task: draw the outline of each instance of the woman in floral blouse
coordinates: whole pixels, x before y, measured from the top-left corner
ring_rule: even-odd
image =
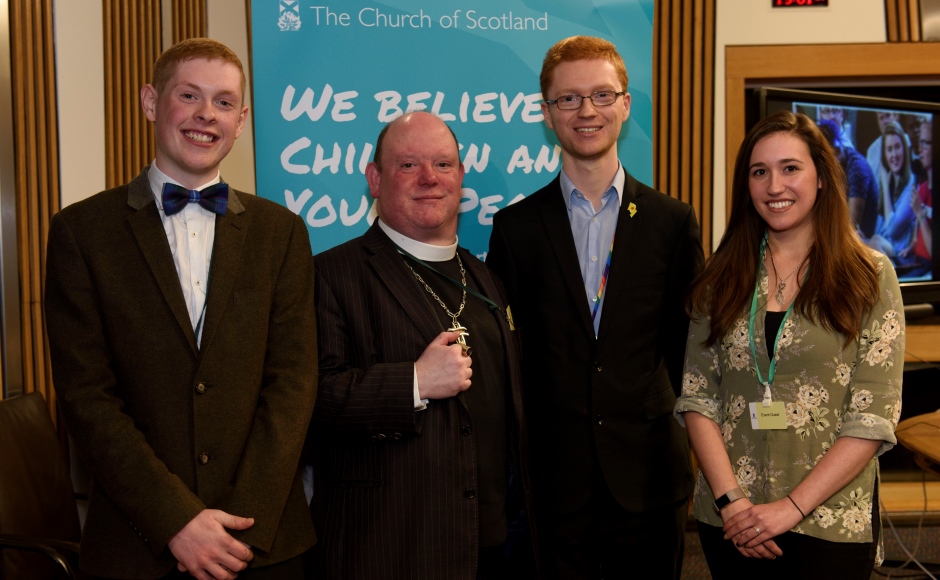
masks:
[[[748,134],[738,154],[733,177],[731,218],[720,245],[693,286],[689,300],[693,318],[689,333],[682,395],[675,406],[676,417],[685,424],[700,467],[693,507],[705,553],[714,578],[869,578],[876,559],[881,562],[877,490],[878,456],[896,444],[894,432],[900,413],[904,342],[903,311],[897,277],[888,259],[860,244],[847,210],[845,176],[829,144],[809,117],[782,110],[761,121]]]

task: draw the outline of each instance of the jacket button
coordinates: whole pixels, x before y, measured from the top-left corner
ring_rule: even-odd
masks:
[[[384,434],[378,434],[375,438],[379,441],[383,441],[387,439],[387,436]]]
[[[204,452],[198,456],[198,461],[201,465],[205,465],[209,463],[210,459],[210,457],[208,453]]]
[[[472,428],[470,425],[467,425],[463,426],[461,431],[463,436],[470,436],[472,433]]]
[[[598,373],[602,372],[602,367],[599,363],[595,363],[594,370],[597,374]]]
[[[594,420],[595,424],[599,426],[603,424],[603,422],[604,418],[600,415],[595,415]]]
[[[399,433],[396,432],[391,435],[391,439],[394,440],[400,440],[402,437],[403,436]]]
[[[195,389],[196,393],[201,395],[205,393],[207,389],[207,387],[205,383],[204,382],[200,382],[196,384]]]
[[[476,491],[473,489],[469,489],[464,491],[464,497],[467,499],[472,499],[476,497]]]

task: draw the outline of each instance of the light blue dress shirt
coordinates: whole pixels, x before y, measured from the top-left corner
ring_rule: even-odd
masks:
[[[613,181],[601,198],[601,208],[595,211],[593,205],[574,185],[562,170],[560,177],[560,186],[566,206],[581,270],[589,311],[593,313],[598,292],[615,232],[622,199],[625,176],[622,165],[618,170]],[[602,315],[604,296],[602,296],[593,323],[596,337]]]

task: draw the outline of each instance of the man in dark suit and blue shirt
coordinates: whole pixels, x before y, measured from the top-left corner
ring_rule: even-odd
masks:
[[[540,541],[549,575],[561,578],[678,578],[681,568],[684,528],[691,483],[688,446],[685,434],[671,415],[680,383],[688,321],[682,301],[687,287],[703,261],[699,228],[691,207],[642,185],[626,172],[617,158],[617,139],[631,109],[625,66],[613,43],[584,36],[565,39],[548,50],[540,77],[545,123],[554,131],[562,150],[562,172],[546,188],[496,213],[487,262],[504,281],[523,346],[523,376]]]
[[[53,218],[49,236],[45,305],[54,381],[65,420],[93,478],[80,555],[82,568],[98,577],[124,578],[287,579],[304,577],[301,555],[316,542],[298,464],[316,392],[316,344],[312,262],[308,233],[302,220],[281,206],[228,188],[220,179],[219,166],[243,128],[249,108],[243,102],[245,79],[238,57],[224,45],[208,39],[189,39],[170,48],[155,63],[154,82],[141,88],[141,105],[156,134],[156,160],[131,182],[65,208]]]
[[[531,553],[529,538],[517,539],[520,507],[529,503],[518,350],[502,291],[489,269],[457,244],[457,220],[463,174],[456,138],[444,122],[428,112],[412,112],[393,121],[382,130],[366,174],[371,194],[377,201],[379,218],[364,235],[317,256],[316,293],[319,345],[319,398],[311,426],[314,490],[311,508],[321,540],[313,552],[316,578],[344,580],[467,580],[535,576],[532,568],[510,571],[518,551]]]

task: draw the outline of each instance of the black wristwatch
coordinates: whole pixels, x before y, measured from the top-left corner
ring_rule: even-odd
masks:
[[[747,495],[741,488],[737,487],[732,489],[723,495],[714,500],[714,506],[716,510],[719,514],[722,509],[733,502],[747,497]]]

